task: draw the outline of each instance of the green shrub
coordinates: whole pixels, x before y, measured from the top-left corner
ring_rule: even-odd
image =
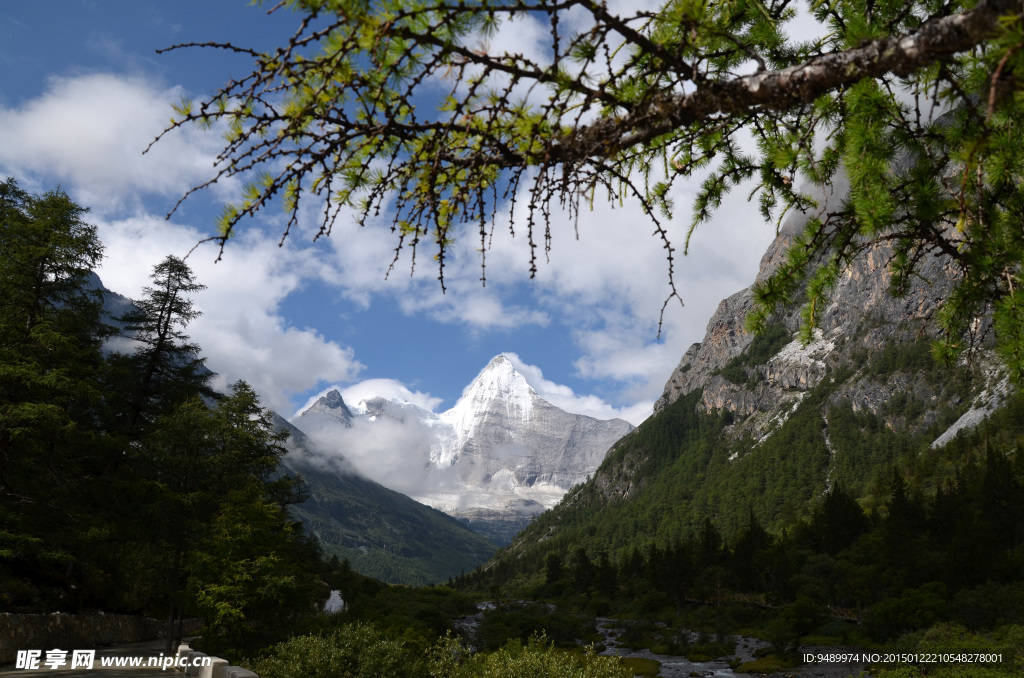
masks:
[[[286,642],[275,645],[264,657],[248,662],[247,666],[262,678],[379,678],[383,676],[390,678],[411,678],[416,675],[417,658],[407,650],[404,643],[386,636],[370,624],[356,623],[339,627],[329,634],[297,636]]]
[[[587,637],[595,631],[592,620],[552,609],[546,604],[524,604],[522,605],[507,605],[484,613],[475,638],[477,646],[483,649],[494,650],[502,647],[512,640],[526,641],[532,636],[540,634],[560,646],[574,646],[577,638]]]
[[[930,582],[917,589],[906,589],[899,598],[889,598],[870,607],[865,619],[865,627],[868,634],[876,641],[883,641],[896,638],[906,632],[930,626],[940,620],[945,610],[945,588],[942,584]]]
[[[652,659],[634,657],[632,658],[622,658],[619,660],[622,666],[628,670],[630,675],[635,676],[659,676],[661,663]]]
[[[1016,582],[1002,585],[991,582],[972,589],[960,590],[954,597],[952,604],[952,617],[962,622],[972,629],[988,629],[1016,620],[1024,619],[1024,582]]]
[[[719,374],[732,383],[740,386],[745,385],[748,379],[746,371],[743,366],[745,361],[742,361],[742,356],[733,359],[717,372]]]
[[[692,644],[684,655],[692,662],[706,662],[725,657],[734,654],[735,650],[735,642],[727,639],[726,641],[700,642]]]
[[[1004,627],[991,634],[984,635],[976,634],[957,624],[943,623],[901,637],[893,646],[894,652],[947,655],[958,655],[962,653],[976,653],[1001,656],[1000,662],[939,664],[929,663],[884,668],[877,674],[878,678],[917,678],[925,676],[932,678],[1005,678],[1010,676],[1019,677],[1024,669],[1024,626],[1014,626]]]
[[[471,655],[451,636],[442,639],[428,652],[427,673],[432,678],[629,678],[634,675],[616,658],[563,650],[554,647],[544,635],[533,637],[525,644],[517,640],[512,641],[496,652],[491,653]]]
[[[654,644],[662,629],[652,620],[645,618],[622,621],[619,625],[622,630],[618,638],[619,643],[631,649],[638,649],[649,648]]]

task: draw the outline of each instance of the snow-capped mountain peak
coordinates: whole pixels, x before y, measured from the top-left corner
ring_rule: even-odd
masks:
[[[446,418],[455,419],[460,417],[449,417],[450,414],[470,410],[478,411],[492,403],[499,402],[503,404],[507,415],[526,421],[530,419],[537,394],[506,356],[498,355],[482,370],[470,385],[464,390],[463,395],[453,408],[444,414]]]
[[[610,446],[633,427],[623,420],[600,420],[563,411],[540,396],[506,355],[498,355],[476,376],[453,407],[440,415],[400,399],[364,394],[349,407],[336,389],[326,393],[296,419],[321,428],[332,443],[367,447],[382,446],[380,454],[389,454],[393,448],[409,469],[422,469],[421,491],[412,495],[421,502],[468,520],[482,529],[492,522],[501,527],[485,533],[504,543],[536,513],[555,504],[571,486],[581,482],[599,466]],[[326,417],[342,421],[351,432],[330,428],[337,425]]]
[[[337,420],[350,427],[354,415],[345,402],[339,390],[332,389],[317,400],[299,414],[299,419],[303,418],[308,420],[312,417],[319,417],[326,416]]]

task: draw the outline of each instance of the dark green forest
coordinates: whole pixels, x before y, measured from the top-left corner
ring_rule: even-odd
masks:
[[[153,269],[151,283],[125,313],[114,317],[104,311],[104,295],[93,274],[104,253],[95,228],[85,221],[87,211],[58,190],[31,196],[10,179],[0,185],[0,607],[9,612],[99,611],[157,616],[172,622],[185,616],[205,617],[207,647],[247,647],[283,633],[327,594],[319,548],[288,515],[287,507],[303,498],[299,479],[279,473],[284,440],[251,387],[238,381],[226,395],[213,391],[198,345],[190,342],[185,329],[197,315],[189,297],[201,289],[184,260],[169,256]]]

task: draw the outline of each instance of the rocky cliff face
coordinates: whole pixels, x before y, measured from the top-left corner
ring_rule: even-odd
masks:
[[[982,345],[971,365],[939,366],[931,359],[930,342],[935,326],[932,317],[955,282],[955,271],[941,257],[923,261],[919,276],[900,298],[890,296],[889,249],[882,244],[867,251],[844,271],[810,343],[796,341],[802,302],[778,312],[762,335],[755,337],[743,328],[753,304],[750,288],[723,300],[708,324],[705,340],[688,348],[667,383],[654,415],[613,447],[593,478],[535,521],[497,557],[511,569],[536,567],[551,552],[565,558],[580,547],[592,555],[607,551],[621,558],[647,543],[663,546],[700,534],[708,522],[730,540],[745,531],[753,515],[769,532],[787,529],[812,515],[824,494],[838,484],[868,512],[883,510],[890,498],[894,472],[910,478],[927,490],[953,481],[965,461],[953,436],[997,410],[1011,391],[997,363]],[[790,218],[762,259],[758,281],[776,272],[805,219]]]
[[[316,425],[328,422],[341,424],[347,428],[351,427],[354,415],[345,402],[339,390],[332,390],[317,400],[309,407],[301,413],[299,419],[308,425],[312,424]]]
[[[811,343],[804,345],[794,338],[801,322],[799,304],[777,315],[775,328],[791,339],[776,346],[763,362],[739,357],[750,349],[756,338],[744,329],[745,320],[753,305],[751,288],[747,288],[722,301],[709,323],[705,340],[687,349],[655,407],[655,413],[698,388],[703,389],[699,407],[706,411],[732,412],[739,422],[734,432],[765,434],[786,418],[784,414],[833,371],[843,368],[857,370],[858,374],[844,382],[829,398],[832,403],[847,399],[853,409],[884,415],[891,398],[904,393],[931,405],[923,417],[909,424],[920,430],[934,422],[939,403],[957,405],[961,396],[951,395],[952,400],[943,400],[941,385],[927,384],[914,369],[876,370],[865,366],[884,350],[917,345],[918,353],[927,351],[923,345],[933,334],[932,316],[953,285],[955,272],[946,260],[935,256],[923,262],[922,272],[905,295],[895,299],[890,293],[889,247],[877,244],[860,257],[844,273]],[[806,216],[790,218],[761,260],[758,282],[777,270],[795,236],[804,228]]]

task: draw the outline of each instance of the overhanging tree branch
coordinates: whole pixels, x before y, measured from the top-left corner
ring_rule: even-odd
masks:
[[[556,162],[579,162],[590,154],[607,156],[626,148],[645,144],[658,137],[702,122],[716,115],[747,115],[758,110],[780,111],[810,104],[819,97],[865,79],[894,75],[902,76],[976,47],[997,32],[1000,15],[1022,7],[1018,0],[983,0],[973,9],[963,13],[930,20],[915,32],[873,41],[863,46],[820,56],[805,63],[778,70],[758,73],[723,82],[710,82],[687,94],[666,94],[653,99],[645,109],[621,117],[601,120],[572,132],[551,150],[550,157]]]
[[[923,257],[945,252],[960,267],[963,281],[941,321],[951,357],[969,320],[999,304],[1024,257],[1024,106],[1018,102],[1024,71],[1024,22],[1020,0],[920,0],[910,3],[852,0],[811,6],[827,37],[805,42],[791,40],[781,28],[795,15],[790,0],[668,1],[659,11],[620,16],[597,0],[477,0],[398,0],[385,4],[329,0],[288,0],[307,16],[286,46],[257,57],[254,70],[198,105],[183,101],[168,132],[188,123],[223,126],[228,139],[209,184],[228,177],[250,177],[241,202],[226,207],[214,239],[223,247],[242,219],[279,200],[290,215],[285,236],[298,221],[300,202],[314,198],[324,203],[320,237],[347,211],[362,225],[387,212],[396,238],[395,256],[432,243],[443,290],[446,257],[461,226],[478,231],[482,252],[506,202],[530,246],[529,272],[550,245],[550,221],[555,209],[566,209],[573,219],[600,196],[639,201],[667,248],[669,296],[677,296],[667,223],[674,218],[670,193],[677,182],[715,164],[695,197],[693,226],[707,220],[735,185],[751,179],[765,220],[794,209],[808,211],[816,201],[797,187],[807,180],[827,192],[842,171],[849,176],[850,189],[842,207],[812,221],[780,271],[760,293],[754,328],[812,277],[812,305],[821,305],[842,266],[872,242],[891,243],[896,281],[910,277]],[[487,39],[512,18],[548,28],[546,50],[492,54]],[[920,100],[930,100],[933,114],[921,113]],[[1006,354],[1024,356],[1024,329],[1020,347]]]

